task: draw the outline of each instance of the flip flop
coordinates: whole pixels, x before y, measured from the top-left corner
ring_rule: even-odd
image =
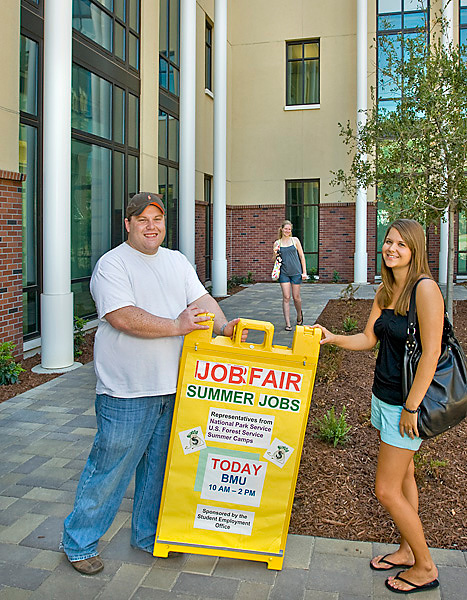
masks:
[[[385,555],[378,561],[377,565],[381,565],[379,564],[383,563],[391,566],[384,568],[385,567],[379,568],[378,566],[374,566],[370,560],[370,567],[372,570],[379,571],[388,571],[394,568],[410,568],[414,565],[402,564],[397,564],[385,559],[390,555],[390,553]]]
[[[407,594],[426,591],[434,589],[439,586],[439,580],[435,579],[429,583],[421,585],[417,585],[404,578],[399,575],[405,572],[400,570],[394,578],[403,582],[413,587],[413,589],[403,590],[397,589],[391,586],[388,579],[386,579],[385,584],[387,588],[391,591],[395,593],[403,594]]]
[[[302,325],[303,325],[304,316],[303,315],[303,311],[301,311],[301,315],[300,320],[298,317],[297,320],[297,325],[301,326]]]
[[[290,326],[285,326],[285,331],[292,331],[292,327]]]

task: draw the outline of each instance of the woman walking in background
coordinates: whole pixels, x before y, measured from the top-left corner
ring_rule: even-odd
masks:
[[[373,570],[386,571],[396,568],[403,568],[396,575],[385,579],[387,588],[396,593],[412,593],[438,587],[438,571],[431,557],[418,513],[418,492],[414,474],[414,455],[421,445],[417,427],[417,412],[435,373],[440,354],[444,319],[444,302],[438,286],[433,280],[428,265],[423,227],[414,220],[398,219],[387,230],[382,250],[381,284],[378,289],[364,333],[352,335],[336,335],[319,325],[323,333],[322,344],[330,343],[351,350],[369,350],[380,340],[372,390],[371,422],[379,432],[380,440],[375,489],[377,498],[390,514],[400,532],[400,546],[395,552],[374,557],[369,564]],[[422,353],[413,383],[407,398],[402,395],[402,368],[408,325],[408,311],[411,294],[416,284],[416,308]]]
[[[286,325],[284,330],[292,331],[290,320],[290,299],[292,295],[297,315],[297,325],[303,325],[303,315],[300,291],[300,285],[302,281],[308,279],[305,258],[301,244],[298,238],[292,236],[292,223],[286,219],[281,225],[278,231],[278,239],[273,244],[274,260],[279,252],[282,260],[279,279],[278,280],[281,286],[283,301],[283,311]]]

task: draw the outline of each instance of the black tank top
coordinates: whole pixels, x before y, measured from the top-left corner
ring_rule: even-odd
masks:
[[[383,309],[380,317],[375,321],[374,332],[380,342],[380,346],[376,363],[372,391],[375,396],[386,403],[394,405],[402,405],[403,401],[402,392],[402,365],[407,334],[408,316],[396,315],[393,309]]]

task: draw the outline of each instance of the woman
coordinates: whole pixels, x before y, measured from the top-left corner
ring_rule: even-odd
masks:
[[[308,279],[305,258],[301,244],[298,238],[292,236],[292,223],[286,219],[281,225],[278,231],[278,235],[279,239],[275,241],[273,246],[274,260],[279,252],[282,259],[280,275],[278,280],[281,286],[283,301],[283,311],[286,325],[284,330],[288,331],[292,330],[290,319],[290,300],[291,291],[297,315],[297,325],[303,325],[303,316],[300,292],[300,284],[302,280]]]
[[[413,456],[421,444],[417,428],[417,410],[433,378],[440,353],[444,318],[444,302],[438,286],[432,279],[428,265],[423,227],[414,220],[399,219],[390,225],[386,233],[382,251],[382,282],[377,291],[364,333],[347,336],[334,334],[318,324],[323,333],[322,344],[331,343],[350,350],[367,350],[373,348],[379,339],[380,343],[372,390],[371,421],[374,427],[379,430],[380,441],[375,488],[377,499],[387,509],[400,532],[400,546],[394,553],[374,557],[369,564],[373,570],[387,571],[394,568],[406,568],[386,580],[386,587],[397,593],[410,593],[438,587],[438,571],[430,555],[418,513],[418,492],[415,480]],[[402,395],[402,366],[408,321],[407,314],[412,289],[417,280],[421,280],[416,289],[416,305],[422,349],[422,353],[412,387],[405,401]]]

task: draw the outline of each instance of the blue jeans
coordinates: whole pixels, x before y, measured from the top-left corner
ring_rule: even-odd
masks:
[[[96,556],[99,539],[111,526],[133,474],[136,469],[132,520],[131,545],[152,554],[153,550],[173,412],[175,394],[160,396],[133,398],[117,398],[102,394],[96,396],[97,433],[89,456],[78,484],[73,512],[65,519],[62,546],[70,561],[77,561]]]

